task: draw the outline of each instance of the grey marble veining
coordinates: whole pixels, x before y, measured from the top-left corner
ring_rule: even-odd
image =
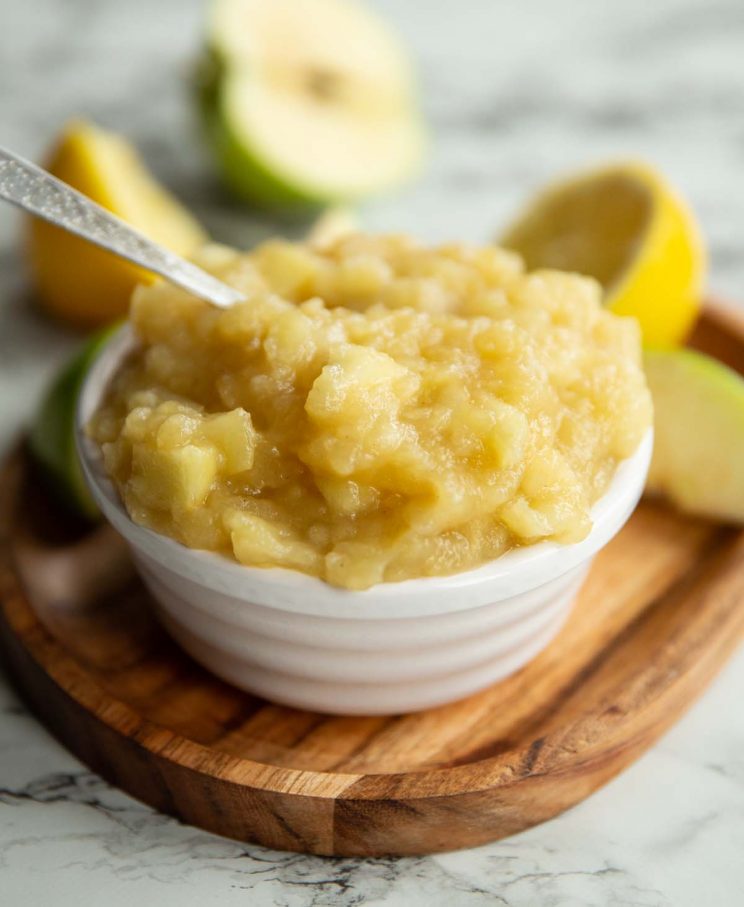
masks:
[[[744,765],[744,654],[738,655],[690,712],[659,744],[620,777],[574,810],[524,834],[476,850],[405,860],[333,860],[275,853],[212,836],[163,817],[107,786],[55,743],[0,679],[0,904],[4,907],[47,905],[227,905],[462,907],[597,907],[736,907],[744,902]],[[711,248],[711,287],[734,298],[744,298],[744,5],[738,0],[519,1],[385,0],[376,4],[396,21],[419,59],[424,102],[432,130],[430,164],[420,180],[397,196],[368,206],[362,218],[371,229],[405,229],[431,239],[487,239],[505,222],[531,189],[563,170],[603,159],[633,155],[655,160],[685,191],[698,211]],[[34,158],[67,117],[84,113],[133,137],[159,176],[196,210],[216,238],[247,246],[278,228],[267,218],[253,217],[221,195],[197,138],[185,87],[198,38],[202,6],[197,0],[37,0],[33,3],[0,0],[0,143]],[[77,340],[31,309],[18,250],[19,217],[0,207],[0,449],[5,449],[31,410],[44,381]]]

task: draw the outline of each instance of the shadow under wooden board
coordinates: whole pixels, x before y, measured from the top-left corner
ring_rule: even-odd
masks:
[[[154,621],[145,590],[133,574],[123,543],[106,527],[85,535],[52,509],[22,452],[7,461],[0,476],[0,644],[14,681],[38,716],[65,745],[102,776],[155,808],[212,831],[275,848],[339,855],[421,854],[476,845],[525,829],[579,802],[642,753],[698,695],[744,636],[744,532],[681,516],[659,503],[643,502],[623,531],[597,559],[571,618],[555,642],[526,668],[495,686],[458,703],[417,714],[364,718],[324,716],[274,705],[245,694],[209,675],[174,645]],[[744,362],[744,327],[739,317],[709,305],[693,342],[742,369]]]

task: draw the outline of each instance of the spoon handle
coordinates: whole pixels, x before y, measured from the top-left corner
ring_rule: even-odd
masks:
[[[32,214],[45,220],[145,269],[156,273],[190,293],[220,307],[228,307],[244,298],[239,292],[191,263],[158,245],[82,194],[30,162],[0,147],[0,197]]]

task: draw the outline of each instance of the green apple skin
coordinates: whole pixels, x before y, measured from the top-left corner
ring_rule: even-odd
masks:
[[[729,523],[744,524],[744,377],[711,357],[689,349],[645,350],[644,365],[654,404],[655,442],[647,487],[648,491],[664,495],[683,511]]]
[[[205,136],[216,160],[218,171],[227,189],[238,199],[274,212],[297,211],[299,215],[311,215],[324,203],[283,183],[253,154],[245,144],[237,140],[222,110],[221,98],[224,81],[228,76],[229,67],[221,52],[207,46],[197,67],[195,83],[197,103]]]
[[[77,516],[91,522],[98,521],[100,514],[87,488],[75,448],[75,416],[78,397],[88,371],[104,345],[120,325],[116,324],[108,327],[92,336],[55,377],[43,398],[36,414],[29,436],[30,451],[46,477],[48,486],[60,503]]]

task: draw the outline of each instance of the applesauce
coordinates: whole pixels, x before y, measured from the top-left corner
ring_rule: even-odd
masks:
[[[451,244],[429,249],[406,237],[355,234],[323,247],[274,240],[245,255],[218,246],[206,249],[198,263],[246,294],[247,302],[219,310],[163,282],[136,290],[129,318],[141,345],[117,373],[89,428],[132,519],[191,547],[221,552],[247,565],[296,569],[349,589],[364,589],[375,583],[468,570],[512,548],[549,538],[566,544],[583,539],[591,527],[590,509],[607,487],[619,461],[632,454],[651,423],[651,404],[640,361],[638,324],[602,309],[599,285],[589,278],[553,271],[526,273],[519,257],[498,248]]]

